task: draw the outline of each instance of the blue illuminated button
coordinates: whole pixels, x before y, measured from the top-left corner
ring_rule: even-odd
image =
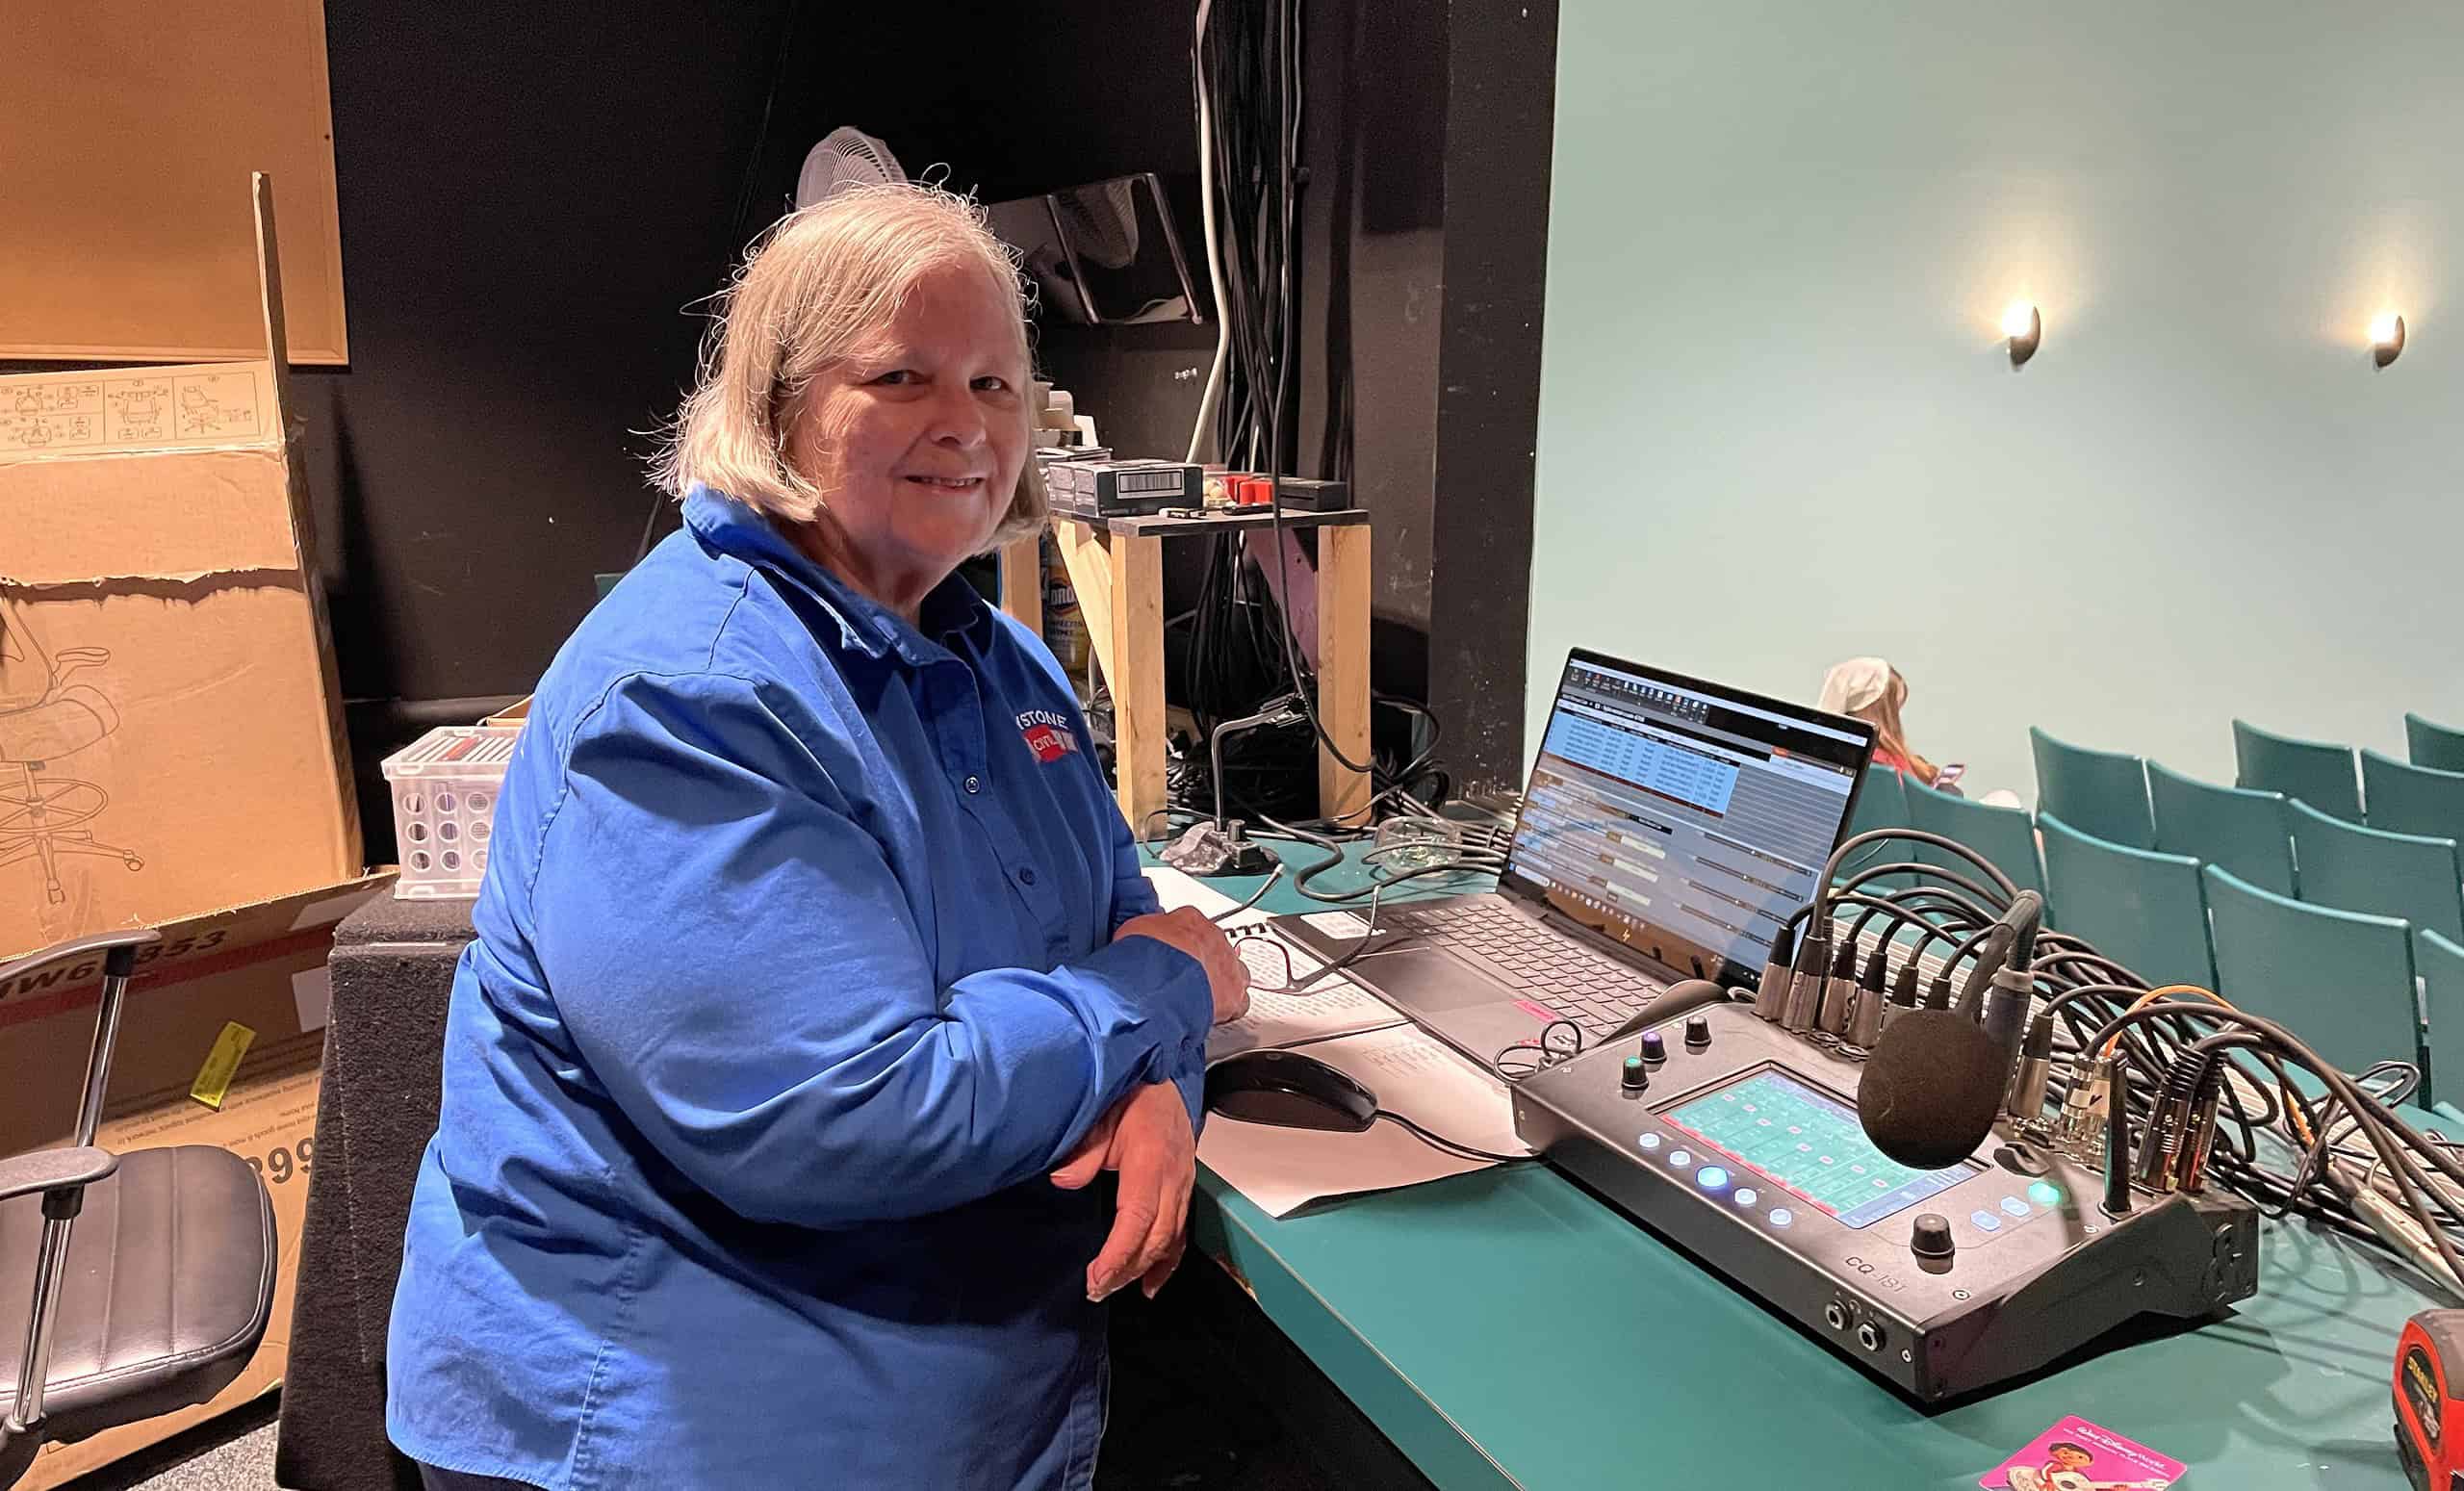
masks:
[[[1768,1215],[1769,1223],[1776,1228],[1787,1228],[1793,1223],[1794,1218],[1793,1213],[1785,1208],[1775,1208]]]
[[[2032,1214],[2033,1209],[2028,1202],[2015,1195],[2006,1195],[1999,1203],[2002,1211],[2013,1219],[2024,1219]]]
[[[1671,1150],[1667,1157],[1668,1161],[1673,1167],[1683,1168],[1690,1167],[1694,1161],[1690,1152],[1682,1148]]]
[[[2058,1186],[2048,1182],[2039,1181],[2028,1188],[2028,1195],[2039,1205],[2049,1209],[2060,1204],[2065,1195]]]
[[[1971,1213],[1970,1221],[1980,1230],[1989,1233],[1999,1231],[2003,1225],[2002,1218],[1992,1213],[1981,1209]]]
[[[1739,1188],[1733,1194],[1733,1201],[1742,1208],[1753,1208],[1758,1200],[1758,1193],[1750,1188]]]
[[[1730,1180],[1729,1172],[1723,1168],[1713,1165],[1706,1165],[1697,1171],[1698,1185],[1707,1190],[1718,1190],[1726,1188]]]
[[[1644,1151],[1656,1151],[1661,1146],[1662,1137],[1656,1133],[1644,1133],[1638,1136],[1637,1144]]]

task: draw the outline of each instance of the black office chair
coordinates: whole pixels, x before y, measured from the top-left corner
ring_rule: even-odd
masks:
[[[72,1145],[0,1160],[0,1309],[28,1300],[24,1339],[0,1338],[0,1489],[15,1483],[44,1443],[75,1441],[114,1427],[204,1401],[241,1374],[267,1329],[274,1292],[277,1247],[270,1196],[252,1166],[210,1144],[156,1147],[116,1155],[93,1146],[125,993],[138,947],[157,939],[153,931],[130,931],[67,941],[0,966],[0,988],[41,965],[102,954],[104,970],[95,1033]]]

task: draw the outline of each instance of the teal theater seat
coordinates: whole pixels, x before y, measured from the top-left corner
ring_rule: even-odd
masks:
[[[2220,992],[2245,1010],[2278,1021],[2345,1071],[2359,1071],[2382,1060],[2418,1060],[2419,1037],[2412,956],[2412,928],[2400,919],[2305,905],[2259,888],[2212,864],[2204,868]]]
[[[2117,844],[2078,832],[2051,812],[2040,812],[2036,820],[2041,832],[2048,902],[2066,933],[2081,937],[2155,986],[2183,982],[2212,989],[2215,977],[2199,861],[2186,856],[2163,854]]]
[[[2425,1101],[2454,1121],[2464,1124],[2464,1108],[2455,1107],[2449,1094],[2464,1096],[2464,944],[2432,931],[2423,930],[2416,933],[2416,964],[2423,986],[2423,1002],[2426,1016],[2429,1089]]]
[[[2296,893],[2296,876],[2285,798],[2281,793],[2218,785],[2175,773],[2151,760],[2147,772],[2158,852],[2187,856],[2221,866],[2246,882],[2284,896]]]
[[[2436,770],[2464,772],[2464,732],[2438,725],[2415,713],[2407,713],[2405,719],[2410,764]]]
[[[1907,804],[1908,787],[1897,770],[1886,766],[1868,765],[1843,839],[1865,832],[1911,827]],[[1918,861],[1913,843],[1886,842],[1858,852],[1842,864],[1842,874],[1852,874],[1861,868],[1900,861]],[[1870,888],[1898,889],[1913,882],[1910,876],[1886,876],[1867,884]]]
[[[2067,744],[2034,727],[2030,732],[2039,791],[2038,811],[2057,817],[2080,834],[2137,850],[2153,850],[2156,846],[2143,759],[2136,756],[2089,749]]]
[[[2304,903],[2405,919],[2418,929],[2429,929],[2464,940],[2464,867],[2459,867],[2457,843],[2454,839],[2397,834],[2344,822],[2297,801],[2290,805],[2294,840],[2300,868],[2300,898]]]
[[[2233,721],[2239,786],[2278,793],[2307,802],[2321,810],[2354,822],[2363,821],[2361,797],[2355,774],[2353,748],[2296,739],[2272,734],[2238,719]]]
[[[2362,768],[2368,792],[2368,825],[2395,833],[2464,839],[2464,772],[2438,770],[2400,762],[2375,751],[2361,752]]]
[[[1914,783],[1907,783],[1906,790],[1911,826],[1964,844],[1991,861],[2019,887],[2043,892],[2044,885],[2032,820],[2024,810],[1983,804],[1934,790]],[[1973,874],[1973,867],[1958,857],[1928,846],[1920,857],[1921,861]]]

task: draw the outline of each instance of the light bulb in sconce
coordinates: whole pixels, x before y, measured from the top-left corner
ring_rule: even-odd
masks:
[[[2026,363],[2036,352],[2040,343],[2042,332],[2041,317],[2036,305],[2029,301],[2019,300],[2011,303],[2004,311],[2001,325],[2012,365],[2015,369]]]
[[[2403,351],[2406,338],[2406,328],[2402,316],[2393,311],[2381,312],[2372,322],[2369,333],[2373,347],[2374,361],[2378,368],[2385,369]]]

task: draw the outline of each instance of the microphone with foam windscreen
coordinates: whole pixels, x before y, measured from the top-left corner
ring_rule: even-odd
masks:
[[[1985,1000],[1964,996],[1956,1008],[1905,1011],[1883,1032],[1861,1074],[1857,1103],[1861,1126],[1881,1152],[1900,1163],[1926,1170],[1941,1169],[1968,1156],[1991,1133],[2008,1093],[2016,1042],[1980,1018]],[[2034,892],[2022,892],[1987,942],[1970,982],[1992,982],[2002,958],[2032,940],[2042,909]]]
[[[1939,1170],[1970,1155],[1990,1132],[2003,1105],[2009,1067],[2008,1056],[1977,1021],[1953,1011],[1921,1009],[1904,1010],[1886,1026],[1865,1064],[1858,1087],[1857,1106],[1861,1126],[1879,1150],[1892,1160],[1923,1170]]]

